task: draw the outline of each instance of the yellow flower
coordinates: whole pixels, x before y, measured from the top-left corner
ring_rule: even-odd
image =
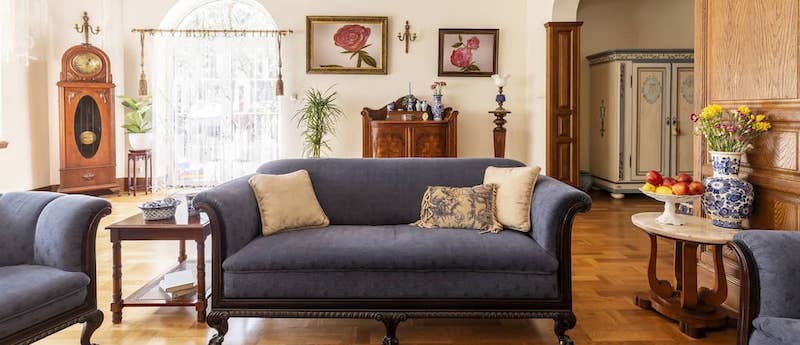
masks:
[[[704,120],[708,120],[722,114],[724,110],[723,109],[720,105],[711,104],[703,109],[702,113],[700,114],[700,118]]]
[[[757,130],[755,131],[763,132],[768,130],[771,128],[771,124],[768,122],[757,122],[753,123],[753,129]]]
[[[766,116],[762,114],[760,114],[756,116],[755,120],[756,122],[760,122],[764,121]]]
[[[738,108],[738,112],[747,115],[751,115],[751,111],[749,108],[749,107],[743,105]]]

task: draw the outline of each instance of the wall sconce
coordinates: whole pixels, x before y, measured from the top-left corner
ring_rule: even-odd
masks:
[[[410,25],[408,19],[405,23],[405,31],[401,33],[398,33],[397,37],[401,42],[405,42],[405,51],[406,55],[409,51],[409,48],[410,42],[415,41],[417,37],[417,33],[411,33],[410,30]]]

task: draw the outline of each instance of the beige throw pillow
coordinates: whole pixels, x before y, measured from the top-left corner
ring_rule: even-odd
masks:
[[[496,186],[492,184],[485,184],[472,187],[459,188],[451,187],[428,187],[422,199],[420,220],[412,224],[424,228],[452,228],[475,229],[496,233],[503,229],[496,216]]]
[[[495,184],[498,186],[497,195],[497,216],[499,221],[507,228],[525,232],[531,231],[531,222],[530,215],[533,190],[541,170],[537,165],[531,167],[518,167],[508,168],[488,167],[485,172],[484,181],[485,184]]]
[[[309,174],[306,170],[300,170],[288,174],[280,175],[272,175],[262,174],[251,177],[249,182],[254,192],[260,210],[262,222],[262,234],[266,236],[279,232],[304,228],[313,228],[329,226],[329,220],[317,200]]]

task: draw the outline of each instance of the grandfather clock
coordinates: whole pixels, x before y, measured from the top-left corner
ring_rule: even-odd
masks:
[[[99,27],[94,29],[88,24],[89,18],[84,11],[82,28],[76,25],[76,30],[84,35],[84,43],[70,48],[63,54],[60,80],[57,84],[59,88],[60,128],[60,185],[59,192],[70,193],[80,193],[108,189],[119,192],[119,185],[116,179],[114,96],[115,85],[112,81],[109,58],[103,51],[88,43],[89,33],[99,33]]]

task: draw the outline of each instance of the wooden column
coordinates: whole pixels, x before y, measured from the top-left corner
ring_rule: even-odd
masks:
[[[580,30],[583,22],[549,22],[545,24],[547,35],[547,69],[546,124],[546,171],[547,175],[574,186],[579,185],[579,130]]]

